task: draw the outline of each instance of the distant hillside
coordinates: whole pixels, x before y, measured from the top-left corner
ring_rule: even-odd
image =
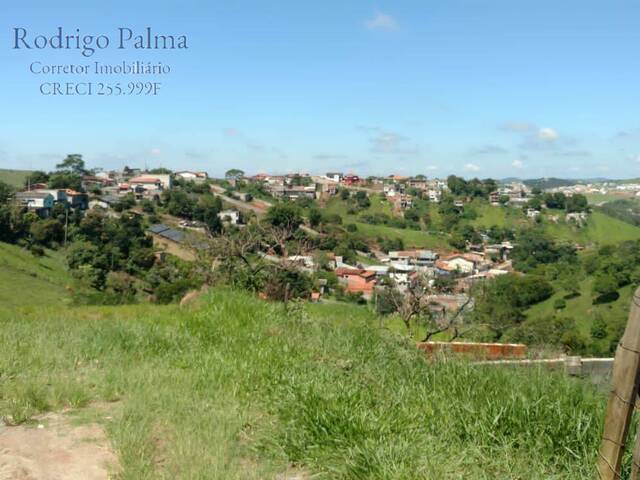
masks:
[[[527,179],[522,181],[527,186],[531,188],[538,188],[542,190],[561,187],[574,185],[582,183],[582,181],[573,179],[564,179],[551,177],[547,178]]]
[[[47,251],[44,257],[36,257],[21,247],[0,242],[0,308],[6,307],[11,308],[35,306],[52,306],[64,304],[70,298],[66,287],[73,285],[73,279],[68,272],[63,256],[60,252]]]
[[[22,187],[27,177],[31,171],[27,170],[20,170],[0,169],[0,181],[1,181],[15,187]]]

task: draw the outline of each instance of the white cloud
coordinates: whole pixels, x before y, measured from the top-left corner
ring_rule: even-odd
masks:
[[[438,169],[438,166],[434,165],[429,165],[424,168],[427,171],[434,171]]]
[[[392,31],[397,30],[399,26],[397,20],[393,16],[383,13],[379,11],[376,11],[373,17],[365,22],[366,27],[371,30],[381,30]]]
[[[477,165],[472,163],[468,163],[464,165],[464,170],[472,172],[476,172],[480,170],[480,167]]]
[[[539,129],[537,136],[539,140],[551,142],[556,141],[559,137],[559,133],[558,135],[557,131],[552,128],[547,127],[543,127]]]
[[[630,155],[629,158],[632,162],[633,161],[640,163],[640,154],[636,154],[638,155]]]
[[[157,148],[152,148],[150,151],[151,154],[154,155],[160,155],[161,153],[161,149]]]
[[[524,164],[522,160],[518,159],[514,160],[513,159],[512,166],[518,169],[520,169],[524,167]]]

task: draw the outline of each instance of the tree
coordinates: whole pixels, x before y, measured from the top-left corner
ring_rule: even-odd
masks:
[[[57,172],[61,172],[76,175],[82,175],[86,174],[85,163],[80,154],[69,154],[62,162],[56,165]]]
[[[25,178],[24,187],[27,188],[36,183],[47,183],[49,179],[49,175],[43,171],[36,170],[32,172]]]
[[[1,181],[0,182],[0,204],[4,204],[8,202],[9,199],[13,193],[13,188],[9,185],[8,184]]]
[[[570,197],[566,198],[565,206],[567,213],[579,212],[583,212],[588,210],[588,201],[585,195],[579,194],[575,194]]]
[[[309,211],[309,223],[311,227],[315,227],[319,225],[321,223],[322,219],[322,215],[319,209],[317,208],[311,208]]]
[[[64,228],[61,223],[54,219],[47,219],[35,222],[30,227],[30,232],[32,237],[35,242],[45,246],[49,246],[56,242],[60,242],[64,237]]]
[[[238,180],[238,179],[242,178],[245,174],[246,173],[242,170],[234,168],[231,169],[226,171],[225,176],[228,179]]]
[[[266,221],[271,225],[275,227],[285,228],[291,231],[291,232],[297,229],[303,222],[303,221],[300,209],[296,206],[288,203],[279,203],[281,204],[276,204],[269,208],[265,216]]]
[[[444,308],[435,312],[429,301],[429,297],[433,292],[426,278],[418,277],[409,283],[404,289],[400,290],[391,279],[386,279],[386,286],[379,293],[379,313],[395,313],[400,317],[406,328],[409,336],[413,338],[416,326],[425,328],[425,335],[422,341],[429,341],[434,335],[448,331],[453,330],[452,340],[458,337],[462,333],[460,329],[464,315],[471,303],[471,296],[453,313],[448,313]]]
[[[592,291],[593,296],[595,297],[593,303],[604,303],[616,300],[619,296],[618,291],[618,283],[613,275],[609,274],[601,273],[596,276],[593,284]]]

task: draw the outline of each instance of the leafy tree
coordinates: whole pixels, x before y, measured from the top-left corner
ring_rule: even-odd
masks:
[[[359,208],[364,209],[368,208],[370,205],[370,201],[365,191],[357,191],[354,197]]]
[[[288,203],[279,203],[281,204],[276,204],[269,208],[265,216],[266,221],[271,225],[275,227],[279,227],[288,229],[292,231],[298,228],[303,222],[300,209],[295,205]]]
[[[57,172],[64,173],[80,176],[86,174],[85,163],[80,154],[69,154],[62,162],[56,165]]]
[[[420,220],[420,215],[418,210],[414,208],[410,208],[412,209],[407,209],[404,213],[404,217],[405,219],[410,221],[419,222]]]
[[[38,183],[47,183],[49,180],[49,175],[43,171],[36,170],[32,172],[25,178],[24,187],[27,188],[31,185]]]
[[[519,270],[526,272],[530,271],[540,264],[548,264],[563,261],[574,262],[576,257],[575,250],[571,245],[557,245],[540,230],[536,228],[524,230],[517,238],[517,244],[512,252],[512,257],[514,261],[514,266]]]
[[[312,227],[316,227],[317,226],[321,223],[322,219],[322,214],[319,209],[315,208],[313,208],[309,210],[309,223]]]
[[[594,297],[594,303],[604,303],[616,300],[619,296],[618,291],[618,283],[613,275],[601,273],[595,277],[592,289],[592,293]]]
[[[232,169],[226,171],[225,176],[228,179],[232,179],[237,180],[241,178],[245,175],[245,171],[236,168],[232,168]]]
[[[592,338],[597,339],[604,339],[607,335],[607,326],[601,314],[599,312],[595,314],[593,322],[590,331]]]
[[[52,219],[45,219],[33,223],[30,227],[30,232],[33,239],[36,243],[46,246],[50,246],[54,243],[63,241],[64,235],[64,227],[58,220]]]
[[[82,177],[76,173],[64,171],[55,172],[50,175],[48,181],[48,187],[52,189],[70,189],[78,191],[82,191]]]
[[[579,194],[575,194],[570,197],[566,198],[565,206],[567,213],[578,212],[583,212],[588,210],[588,201],[585,195]]]
[[[13,188],[9,185],[8,184],[1,181],[0,182],[0,204],[4,204],[8,202],[13,193]]]

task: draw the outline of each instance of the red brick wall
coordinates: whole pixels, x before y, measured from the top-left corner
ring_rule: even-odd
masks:
[[[500,359],[523,358],[527,352],[527,346],[523,344],[478,343],[472,342],[420,342],[417,347],[430,357],[440,352],[454,354],[477,359],[500,360]]]

